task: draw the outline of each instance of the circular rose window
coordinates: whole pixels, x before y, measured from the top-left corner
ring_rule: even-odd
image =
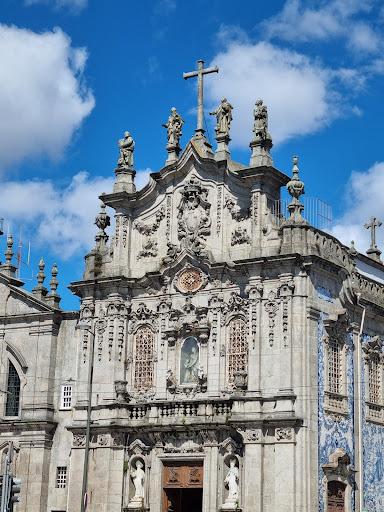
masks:
[[[183,272],[179,278],[179,286],[181,290],[186,291],[195,291],[201,287],[202,283],[202,278],[199,271],[193,269],[187,270]]]

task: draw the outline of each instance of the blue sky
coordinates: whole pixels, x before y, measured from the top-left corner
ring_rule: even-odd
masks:
[[[318,197],[332,205],[334,218],[333,232],[347,245],[354,237],[358,251],[365,252],[369,245],[369,233],[362,225],[374,214],[384,222],[384,147],[383,143],[384,7],[380,0],[276,1],[272,2],[197,0],[193,2],[170,0],[131,2],[123,0],[2,0],[0,10],[0,143],[1,215],[13,235],[17,252],[20,226],[23,230],[24,258],[31,241],[31,266],[21,268],[28,289],[35,285],[37,264],[42,255],[46,263],[47,287],[53,262],[58,264],[62,307],[78,309],[78,302],[66,288],[70,281],[81,279],[84,268],[83,257],[93,245],[93,236],[98,232],[92,221],[99,210],[98,194],[111,191],[118,154],[117,141],[129,129],[135,141],[135,168],[138,172],[136,182],[139,187],[145,185],[149,172],[162,168],[166,159],[166,131],[161,125],[167,121],[171,107],[175,106],[185,121],[181,146],[185,146],[196,125],[196,80],[184,81],[181,73],[194,70],[198,59],[204,59],[207,65],[219,65],[220,72],[205,78],[205,113],[216,107],[223,95],[234,105],[231,133],[232,159],[249,164],[253,104],[260,96],[268,106],[275,167],[291,175],[292,155],[299,155],[300,178],[305,182],[307,196]],[[384,230],[378,230],[378,247],[384,249]],[[0,252],[6,249],[6,235],[0,238]],[[213,120],[207,119],[210,136],[214,137]]]

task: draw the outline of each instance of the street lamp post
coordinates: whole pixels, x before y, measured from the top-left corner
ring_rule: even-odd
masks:
[[[88,464],[89,458],[90,429],[91,421],[92,399],[93,374],[94,364],[94,355],[95,333],[95,329],[89,324],[85,322],[80,322],[76,325],[76,329],[89,331],[92,336],[90,357],[89,362],[88,385],[88,399],[87,418],[86,431],[85,450],[84,459],[83,478],[82,487],[81,508],[81,512],[85,512],[87,505],[86,501],[87,489]]]

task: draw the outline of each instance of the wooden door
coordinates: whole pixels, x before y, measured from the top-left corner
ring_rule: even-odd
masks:
[[[345,512],[345,485],[340,482],[336,481],[328,482],[328,508],[327,512]]]
[[[190,510],[194,512],[198,512],[202,510],[203,467],[202,461],[186,463],[169,463],[164,467],[163,502],[163,512],[187,512]]]
[[[164,488],[199,488],[203,487],[203,465],[201,460],[197,462],[187,463],[172,463],[164,467]]]

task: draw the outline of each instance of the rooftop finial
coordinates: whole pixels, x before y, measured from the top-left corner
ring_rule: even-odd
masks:
[[[11,278],[15,277],[16,266],[12,264],[11,260],[12,260],[14,253],[12,249],[13,244],[12,235],[8,234],[7,241],[7,248],[5,252],[6,263],[2,264],[1,267],[1,272]],[[17,281],[20,283],[21,285],[21,281]]]
[[[252,150],[252,154],[250,162],[250,167],[267,166],[273,166],[273,161],[270,155],[270,151],[273,146],[272,138],[268,131],[268,115],[267,106],[263,104],[263,99],[258,99],[255,104],[255,108],[253,112],[254,120],[254,126],[253,128],[254,136],[250,144]]]
[[[382,225],[382,221],[376,220],[376,216],[371,216],[370,221],[370,223],[365,223],[364,226],[367,229],[371,229],[371,243],[370,247],[366,252],[368,256],[377,261],[381,263],[382,263],[381,259],[380,258],[381,251],[377,248],[376,241],[376,227],[380,227]]]
[[[56,262],[55,264],[54,262],[53,267],[51,273],[52,274],[52,278],[49,283],[51,291],[52,294],[56,294],[56,291],[59,283],[57,279],[58,271]]]
[[[287,189],[292,198],[291,202],[287,208],[290,214],[289,220],[288,218],[286,222],[288,223],[303,224],[308,224],[308,221],[302,217],[301,213],[304,208],[304,206],[299,199],[301,195],[305,194],[304,183],[300,180],[298,176],[299,170],[297,165],[298,163],[298,157],[293,155],[293,170],[292,168],[293,175],[292,179],[287,183]]]
[[[38,265],[39,269],[39,271],[36,276],[38,283],[38,285],[32,289],[33,294],[41,300],[44,300],[46,295],[48,291],[47,290],[43,285],[46,276],[44,272],[45,264],[42,256],[41,259]]]
[[[358,252],[355,247],[355,243],[354,240],[351,240],[351,243],[349,251],[352,256],[354,256],[358,254]]]
[[[42,288],[43,286],[44,281],[46,277],[45,273],[44,272],[45,264],[43,258],[42,256],[38,266],[39,267],[39,271],[36,276],[38,283],[38,288]]]
[[[110,225],[110,216],[106,213],[105,209],[106,207],[104,203],[101,203],[101,210],[95,218],[94,224],[99,228],[99,232],[95,235],[96,246],[105,246],[109,236],[105,233],[105,229]]]
[[[7,263],[10,263],[13,257],[14,253],[12,249],[13,244],[12,235],[8,234],[7,241],[7,249],[5,252],[5,256]]]

